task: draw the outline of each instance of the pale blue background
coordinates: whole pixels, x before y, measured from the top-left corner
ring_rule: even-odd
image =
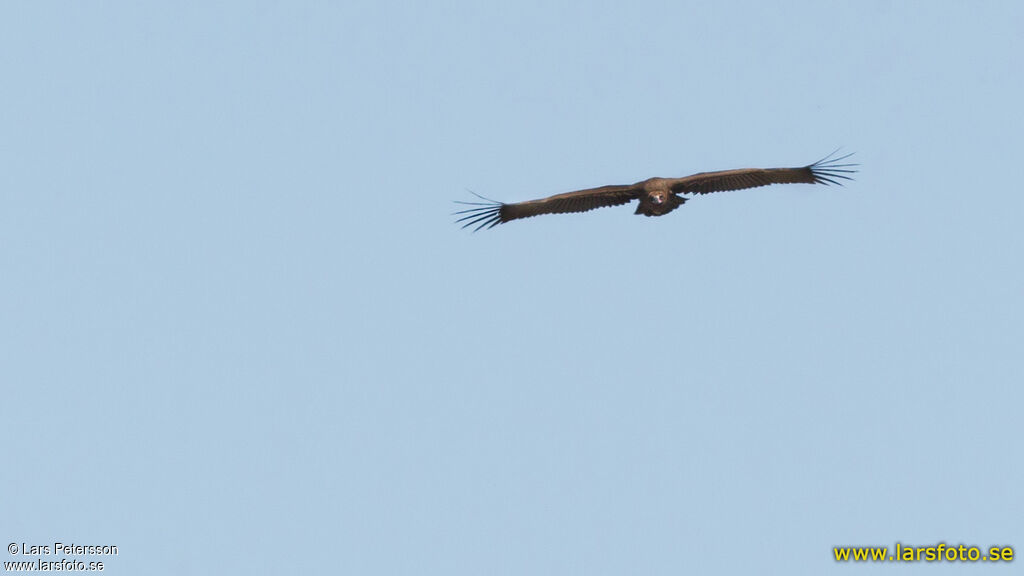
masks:
[[[1016,566],[844,566],[831,560],[834,545],[1024,545],[1021,449],[1024,369],[1023,8],[1014,2],[566,3],[204,2],[9,2],[0,11],[0,374],[2,381],[2,542],[117,544],[108,574],[770,574],[1012,572]],[[738,167],[804,165],[838,147],[855,152],[862,171],[847,188],[788,186],[701,197],[663,219],[632,216],[633,206],[517,222],[473,235],[452,224],[453,201],[478,193],[514,202],[579,188]]]

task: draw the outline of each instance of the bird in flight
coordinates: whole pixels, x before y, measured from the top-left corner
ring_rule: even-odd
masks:
[[[497,202],[477,195],[483,202],[455,202],[472,207],[455,212],[459,217],[455,222],[463,222],[463,228],[475,226],[474,231],[493,227],[513,220],[547,214],[584,212],[599,208],[624,204],[639,199],[635,213],[647,216],[661,216],[684,204],[689,198],[680,195],[689,194],[702,194],[759,187],[774,184],[801,183],[831,185],[842,185],[842,180],[852,180],[851,174],[857,172],[855,163],[843,163],[852,153],[837,157],[834,152],[813,164],[797,168],[752,168],[700,173],[680,178],[652,178],[629,185],[612,185],[564,193],[541,199],[514,203]]]

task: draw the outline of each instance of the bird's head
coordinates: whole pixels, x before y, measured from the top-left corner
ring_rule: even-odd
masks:
[[[644,190],[646,194],[646,199],[648,203],[658,206],[666,204],[669,200],[670,190],[668,183],[664,178],[652,178],[644,182]]]
[[[659,216],[670,212],[685,202],[686,198],[675,195],[666,187],[652,187],[646,191],[637,209],[636,213],[651,216]]]

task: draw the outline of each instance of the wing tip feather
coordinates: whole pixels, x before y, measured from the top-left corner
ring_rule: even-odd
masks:
[[[826,156],[806,167],[810,170],[816,184],[843,186],[843,181],[852,181],[853,177],[849,174],[854,174],[858,172],[857,167],[859,167],[858,163],[850,162],[844,163],[843,161],[854,155],[854,151],[837,157],[836,155],[842,148],[838,148]]]
[[[475,202],[453,201],[459,204],[473,206],[469,208],[457,211],[451,214],[460,217],[455,220],[456,223],[463,223],[461,227],[463,229],[474,226],[473,233],[483,229],[487,229],[492,228],[497,225],[503,223],[502,213],[503,203],[495,201],[485,198],[474,192],[470,191],[470,192],[487,202]]]

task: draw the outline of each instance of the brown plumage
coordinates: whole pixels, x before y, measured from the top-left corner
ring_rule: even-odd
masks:
[[[635,214],[658,216],[667,214],[688,200],[683,194],[704,194],[787,183],[830,184],[842,185],[842,180],[851,180],[857,163],[840,163],[853,154],[832,158],[834,153],[812,164],[800,168],[741,169],[700,173],[681,178],[652,178],[630,185],[616,185],[580,190],[556,195],[541,199],[508,204],[479,197],[486,202],[457,202],[474,207],[456,212],[460,217],[456,222],[464,222],[463,227],[476,226],[475,230],[492,227],[512,220],[546,214],[584,212],[599,208],[624,204],[634,200],[640,200]]]

